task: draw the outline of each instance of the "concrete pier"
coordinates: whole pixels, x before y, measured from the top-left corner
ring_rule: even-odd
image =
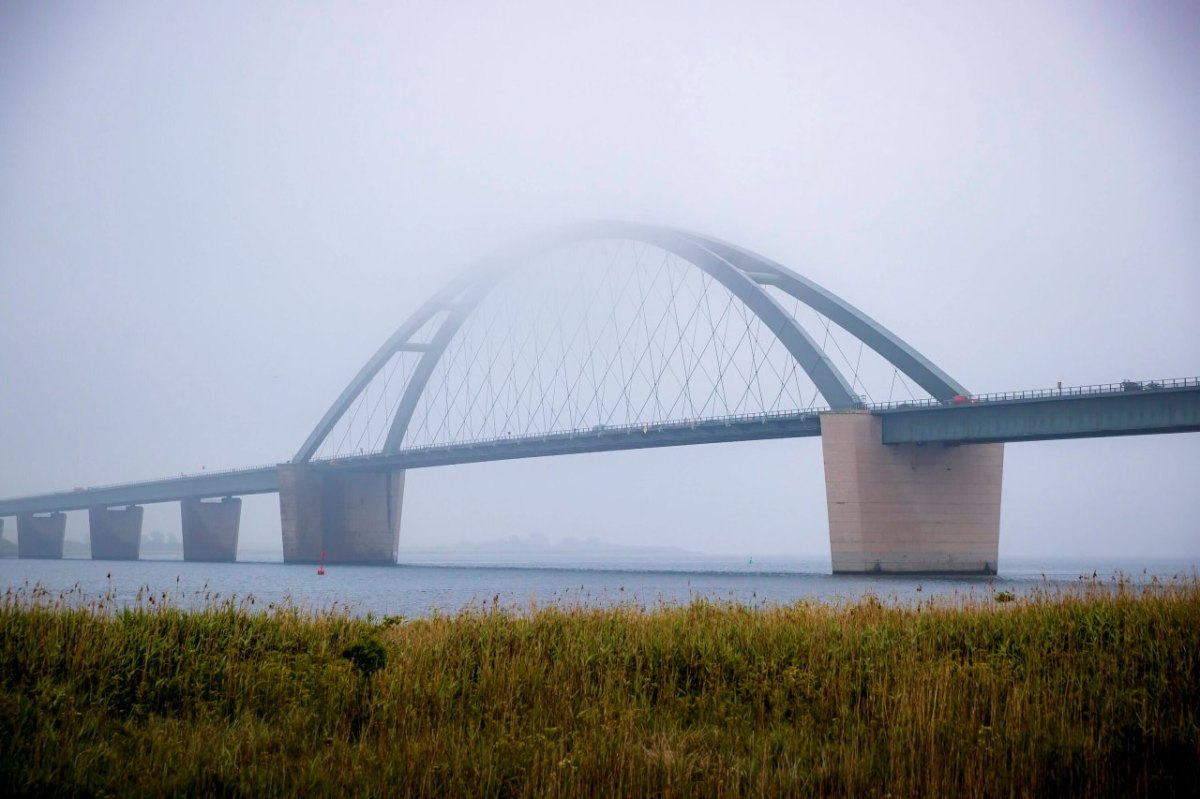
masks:
[[[327,563],[357,563],[394,564],[397,557],[404,484],[404,471],[384,472],[337,471],[300,464],[287,464],[279,466],[279,492],[284,555],[285,562],[319,562],[323,551]]]
[[[226,497],[220,500],[203,500],[195,498],[186,498],[181,501],[183,547],[185,561],[199,561],[232,562],[236,560],[240,518],[241,498]]]
[[[105,506],[94,506],[89,508],[89,528],[91,547],[91,556],[93,560],[137,560],[139,556],[142,525],[144,510],[142,506],[131,505],[123,508],[109,508]]]
[[[62,559],[66,520],[65,513],[57,512],[44,515],[26,513],[17,515],[17,541],[19,558],[44,559]]]
[[[866,411],[825,413],[820,417],[834,573],[957,573],[996,574],[997,565],[1004,444],[984,444],[957,446],[882,443],[882,420]]]

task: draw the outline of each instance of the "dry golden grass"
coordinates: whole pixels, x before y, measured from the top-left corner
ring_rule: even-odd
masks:
[[[184,612],[147,599],[134,611],[10,591],[0,608],[0,789],[7,795],[378,795],[527,796],[924,796],[1189,795],[1200,780],[1200,582],[1192,578],[1144,587],[1093,584],[999,602],[988,596],[955,603],[900,607],[869,599],[845,607],[805,604],[762,610],[702,602],[679,608],[479,610],[425,619],[373,621],[285,608],[259,613],[244,601]],[[382,642],[387,663],[374,675],[358,670],[346,647],[369,639]]]

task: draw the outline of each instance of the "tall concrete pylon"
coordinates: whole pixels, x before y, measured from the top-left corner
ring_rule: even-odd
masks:
[[[997,567],[1004,444],[979,444],[956,446],[882,443],[882,420],[866,411],[828,412],[820,417],[833,573],[957,573],[996,574]]]

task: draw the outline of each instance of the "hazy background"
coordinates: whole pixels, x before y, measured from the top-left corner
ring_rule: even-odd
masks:
[[[365,359],[423,298],[474,258],[545,226],[584,217],[615,217],[691,227],[747,246],[799,270],[875,316],[976,392],[1200,374],[1200,4],[1115,2],[878,4],[601,2],[591,3],[5,3],[0,6],[0,496],[286,460]],[[409,474],[402,539],[407,548],[535,534],[737,553],[828,553],[820,441],[801,439],[429,469]],[[1000,554],[1200,555],[1200,434],[1008,446]],[[280,548],[275,496],[246,500],[242,548]],[[177,505],[148,507],[145,531],[179,532]],[[85,514],[72,514],[68,538],[86,539]]]

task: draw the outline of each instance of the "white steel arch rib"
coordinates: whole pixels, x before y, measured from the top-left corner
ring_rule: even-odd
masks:
[[[577,225],[539,236],[471,268],[444,287],[412,314],[363,366],[318,423],[294,457],[293,462],[308,462],[334,426],[380,369],[398,352],[412,347],[411,338],[439,314],[445,314],[427,343],[420,346],[421,356],[398,403],[384,447],[385,454],[399,451],[417,403],[444,351],[469,315],[494,287],[529,258],[569,244],[591,240],[614,239],[646,243],[676,255],[714,278],[752,311],[781,342],[812,381],[830,407],[843,410],[860,404],[847,380],[791,314],[782,308],[759,284],[771,284],[822,313],[867,344],[937,398],[946,399],[966,391],[908,345],[873,320],[825,289],[772,261],[716,239],[684,231],[635,223],[610,221]]]

